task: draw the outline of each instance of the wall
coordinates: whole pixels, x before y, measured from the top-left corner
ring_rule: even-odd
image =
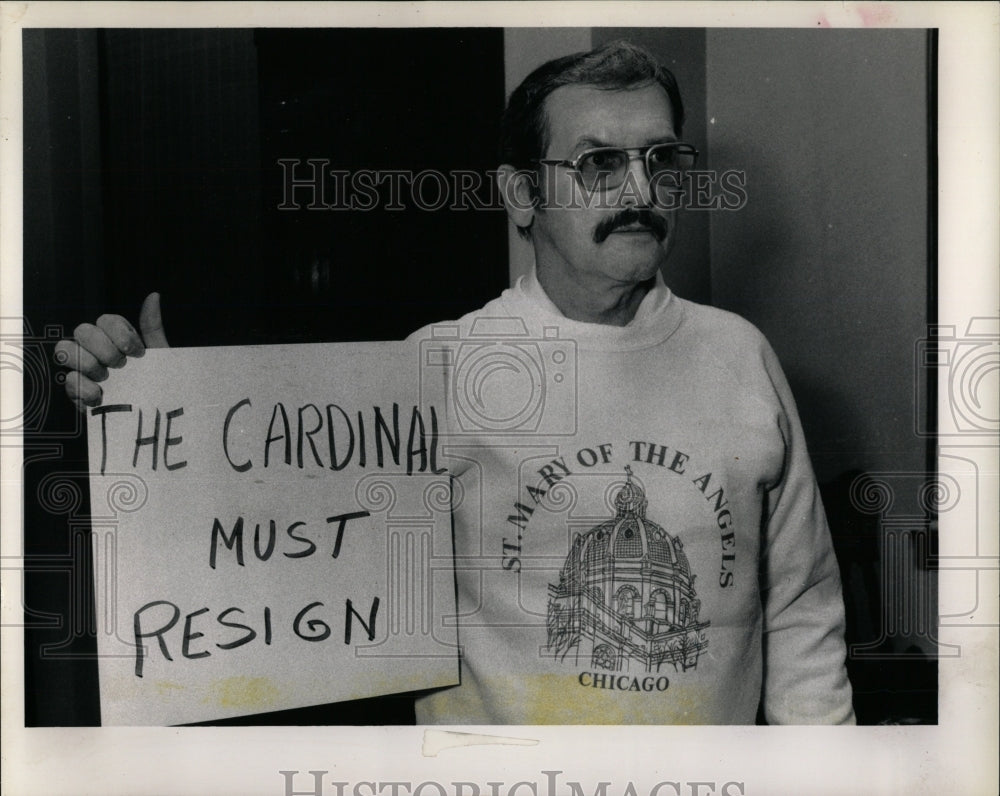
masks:
[[[23,366],[25,403],[23,451],[24,570],[24,703],[26,727],[42,723],[69,725],[93,723],[99,712],[96,668],[89,527],[72,521],[85,513],[87,454],[80,416],[64,397],[52,359],[52,347],[60,335],[69,333],[84,317],[96,318],[105,305],[101,188],[101,139],[98,115],[99,76],[98,33],[92,30],[26,29],[23,33],[24,148],[23,153],[23,289],[24,325]],[[8,367],[8,350],[4,350],[4,369]]]
[[[844,580],[849,643],[863,645],[848,659],[859,720],[869,723],[891,714],[936,720],[936,668],[920,656],[935,653],[936,573],[927,566],[927,546],[934,547],[931,519],[917,501],[918,489],[901,485],[925,482],[929,466],[927,441],[915,435],[915,346],[928,324],[930,274],[928,184],[928,33],[920,30],[708,30],[706,43],[708,140],[716,169],[745,168],[749,201],[741,212],[711,214],[711,261],[712,303],[748,318],[765,333],[778,354],[795,395],[813,464],[821,484]],[[909,517],[914,533],[890,538],[879,528],[887,516],[864,515],[851,497],[851,483],[859,473],[913,473],[886,477],[896,485],[892,517]],[[880,660],[875,652],[900,657]]]
[[[24,281],[47,299],[43,320],[50,323],[67,323],[63,313],[71,301],[75,310],[103,307],[103,274],[99,266],[102,258],[101,141],[98,114],[98,32],[90,30],[27,29],[24,33],[24,129],[33,133],[24,143],[24,203],[34,211],[24,214]]]
[[[749,202],[743,211],[711,214],[712,303],[748,317],[764,331],[779,354],[797,398],[820,481],[850,470],[924,470],[924,443],[913,434],[913,350],[925,330],[928,276],[926,43],[924,31],[709,30],[706,50],[709,141],[715,169],[746,168]]]
[[[104,163],[102,170],[106,251],[107,306],[133,317],[144,296],[153,289],[162,292],[165,328],[173,345],[234,343],[229,331],[239,327],[246,310],[248,276],[261,268],[261,194],[257,167],[260,159],[257,65],[253,31],[114,29],[99,32],[102,93],[100,105]],[[208,330],[221,325],[223,333]]]

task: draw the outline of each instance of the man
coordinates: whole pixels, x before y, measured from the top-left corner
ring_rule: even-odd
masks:
[[[753,723],[760,704],[770,723],[852,723],[851,693],[844,666],[843,608],[836,562],[792,397],[773,352],[756,328],[731,314],[683,301],[669,292],[660,274],[677,232],[677,189],[697,153],[680,139],[684,112],[674,78],[645,51],[621,42],[544,64],[513,93],[505,115],[500,183],[510,219],[534,247],[536,269],[482,309],[458,320],[457,340],[503,342],[506,346],[453,348],[455,374],[484,363],[468,352],[499,352],[539,375],[542,387],[519,416],[521,397],[512,390],[450,396],[451,469],[459,482],[454,507],[462,683],[418,699],[417,720],[430,723]],[[100,381],[147,345],[166,345],[156,295],[148,298],[139,317],[142,338],[119,316],[105,316],[58,345],[58,358],[77,372],[67,379],[67,393],[80,407],[100,402]],[[520,422],[478,426],[474,409],[491,400],[493,416]],[[412,336],[434,345],[434,327]]]

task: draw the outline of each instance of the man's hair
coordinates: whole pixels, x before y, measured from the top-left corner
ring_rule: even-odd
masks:
[[[580,52],[549,61],[533,71],[512,93],[501,122],[501,162],[523,170],[533,168],[533,161],[543,157],[549,142],[549,134],[544,104],[547,97],[558,88],[569,85],[585,85],[607,90],[639,88],[656,83],[663,87],[668,96],[672,111],[674,129],[680,136],[684,119],[683,105],[676,80],[671,72],[660,64],[647,50],[624,40],[616,40],[589,52]]]

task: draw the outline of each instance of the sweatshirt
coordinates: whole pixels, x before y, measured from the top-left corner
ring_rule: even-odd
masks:
[[[576,322],[562,315],[531,273],[486,306],[452,324],[437,324],[413,334],[437,369],[424,383],[440,385],[447,421],[443,447],[453,479],[453,513],[458,616],[437,619],[458,625],[462,684],[417,699],[417,719],[423,724],[754,724],[759,704],[771,724],[849,724],[855,722],[845,662],[843,599],[831,539],[794,402],[775,354],[758,329],[736,315],[675,297],[659,277],[627,327]]]

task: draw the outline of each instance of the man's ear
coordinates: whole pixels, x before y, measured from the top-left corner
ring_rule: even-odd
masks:
[[[497,178],[501,196],[508,216],[514,225],[520,230],[526,231],[531,227],[537,207],[537,173],[529,170],[519,170],[508,164],[502,164],[497,171]]]

